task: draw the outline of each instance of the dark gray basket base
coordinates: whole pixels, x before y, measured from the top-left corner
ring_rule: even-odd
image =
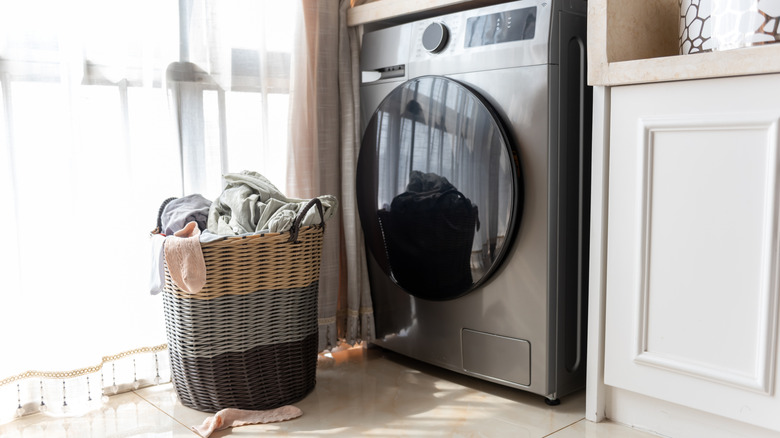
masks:
[[[317,333],[315,332],[300,341],[259,346],[240,353],[225,353],[212,358],[184,358],[175,350],[169,350],[174,387],[183,405],[203,412],[215,412],[227,408],[254,410],[272,409],[300,401],[314,389],[316,381]]]

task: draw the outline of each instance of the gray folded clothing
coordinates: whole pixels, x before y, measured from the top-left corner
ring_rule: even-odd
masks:
[[[176,232],[184,228],[186,224],[192,221],[197,222],[199,230],[205,230],[208,225],[208,218],[211,202],[199,194],[194,194],[173,200],[166,205],[161,216],[161,233],[168,235],[172,235]]]
[[[256,233],[266,230],[271,233],[280,233],[290,230],[298,213],[303,210],[309,200],[285,197],[269,180],[259,173],[251,171],[244,171],[240,173],[227,174],[223,176],[227,184],[221,195],[213,203],[209,214],[208,231],[218,235],[240,235],[248,233]],[[331,195],[323,195],[318,197],[322,205],[324,218],[320,218],[316,209],[309,210],[301,222],[302,226],[314,225],[327,220],[335,214],[338,204],[336,197]]]

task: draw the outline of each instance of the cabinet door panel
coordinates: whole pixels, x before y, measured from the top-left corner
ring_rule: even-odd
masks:
[[[780,88],[778,75],[620,87],[612,89],[612,105],[608,229],[605,377],[606,384],[778,430],[780,402],[776,396],[778,293],[778,138],[780,122],[780,102],[768,101],[764,90]]]

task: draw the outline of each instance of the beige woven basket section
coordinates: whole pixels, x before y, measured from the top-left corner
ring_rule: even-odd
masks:
[[[176,297],[206,300],[227,295],[243,295],[259,290],[293,289],[305,287],[319,279],[322,242],[323,233],[321,228],[313,226],[302,229],[298,234],[298,243],[287,243],[291,233],[255,234],[243,237],[229,237],[212,242],[200,243],[206,265],[206,283],[198,294],[187,293],[172,283],[166,285]]]
[[[315,225],[301,230],[298,235],[298,243],[287,243],[291,233],[274,233],[236,237],[228,237],[217,241],[202,243],[201,247],[206,265],[206,282],[203,288],[196,294],[187,293],[172,283],[168,284],[168,275],[166,275],[166,286],[176,297],[206,300],[228,295],[243,295],[259,290],[273,290],[303,288],[318,280],[320,267],[323,230]]]

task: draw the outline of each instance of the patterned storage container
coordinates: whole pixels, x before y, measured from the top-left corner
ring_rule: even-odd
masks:
[[[780,0],[680,0],[680,54],[688,54],[719,50],[724,50],[771,43],[780,42],[780,33],[778,28],[780,23]]]

